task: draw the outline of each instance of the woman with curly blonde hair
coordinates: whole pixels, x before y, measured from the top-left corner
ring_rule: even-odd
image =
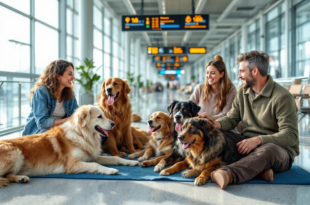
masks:
[[[194,102],[202,108],[199,112],[199,117],[203,117],[203,118],[207,117],[214,120],[219,118],[225,116],[226,114],[231,108],[233,100],[237,92],[235,87],[232,83],[227,74],[227,70],[224,61],[220,55],[216,55],[213,60],[209,61],[205,67],[206,73],[206,82],[201,84],[197,85],[194,91],[189,100]]]
[[[35,84],[30,93],[29,98],[31,102],[31,110],[30,114],[27,119],[25,127],[23,131],[22,135],[28,135],[40,133],[44,132],[54,126],[60,125],[68,120],[78,106],[73,92],[74,76],[74,66],[72,63],[65,60],[57,60],[50,63],[46,68],[40,78]]]

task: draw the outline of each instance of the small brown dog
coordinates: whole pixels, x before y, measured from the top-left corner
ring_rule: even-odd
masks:
[[[129,153],[133,153],[137,150],[134,149],[144,149],[144,145],[149,141],[150,135],[145,131],[131,126],[132,120],[136,117],[132,115],[130,100],[128,96],[130,90],[129,86],[127,82],[119,78],[109,78],[102,82],[102,89],[99,95],[97,100],[98,106],[104,113],[106,117],[112,120],[116,123],[113,130],[108,131],[109,137],[106,141],[104,145],[104,151],[109,152],[114,156],[124,157],[127,155],[123,152],[118,151],[129,151]]]
[[[150,128],[149,133],[152,133],[152,137],[147,148],[146,149],[132,154],[128,156],[129,159],[133,159],[139,156],[138,161],[143,161],[141,164],[142,167],[154,166],[158,164],[160,161],[168,156],[172,153],[173,145],[173,134],[174,134],[173,130],[172,120],[169,115],[162,112],[154,112],[149,118],[148,123]],[[152,160],[144,161],[155,155],[156,158]],[[158,170],[153,170],[156,171]]]

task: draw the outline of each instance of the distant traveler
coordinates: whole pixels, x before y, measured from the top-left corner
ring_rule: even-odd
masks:
[[[75,77],[74,76],[74,66],[72,63],[65,60],[57,60],[50,63],[46,68],[40,78],[35,84],[30,93],[30,101],[31,110],[30,114],[27,119],[25,127],[21,135],[29,135],[33,134],[42,133],[50,129],[51,127],[60,125],[68,120],[78,106],[76,100],[74,96],[73,87]]]
[[[214,122],[215,127],[223,130],[225,135],[241,141],[237,144],[238,152],[245,156],[236,162],[218,169],[211,173],[211,177],[223,190],[228,184],[235,183],[241,183],[250,180],[257,175],[261,178],[267,181],[273,181],[274,177],[274,172],[284,172],[291,168],[294,158],[299,155],[299,142],[297,114],[297,109],[294,98],[285,88],[273,81],[272,77],[268,75],[269,57],[266,53],[257,51],[246,52],[241,54],[236,58],[239,65],[239,77],[243,83],[243,87],[240,88],[232,104],[232,108],[227,114],[227,116],[221,118]],[[241,134],[239,134],[229,131],[235,127],[241,120],[245,128]]]
[[[198,113],[200,117],[207,117],[213,120],[217,119],[226,115],[226,114],[231,108],[233,100],[237,92],[235,87],[232,83],[227,74],[227,70],[224,61],[220,55],[216,55],[213,60],[209,61],[205,67],[206,73],[206,82],[197,85],[194,91],[189,99],[202,108]]]

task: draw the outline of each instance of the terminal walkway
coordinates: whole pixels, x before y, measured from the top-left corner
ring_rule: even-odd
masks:
[[[215,183],[209,183],[200,187],[194,186],[192,182],[154,181],[93,180],[36,178],[32,180],[30,184],[11,184],[10,186],[0,190],[0,204],[60,204],[64,205],[69,204],[111,204],[115,205],[160,204],[221,204],[225,205],[232,204],[262,204],[266,205],[273,204],[287,204],[291,205],[298,204],[302,205],[310,203],[310,186],[302,185],[247,184],[235,185],[228,186],[225,190],[221,190]],[[133,124],[147,130],[146,122],[149,115],[155,111],[166,111],[167,106],[174,100],[187,100],[190,96],[166,89],[165,92],[145,94],[139,97],[132,97],[132,106],[133,112],[139,113],[144,121]],[[309,117],[305,117],[299,124],[300,138],[300,147],[301,153],[295,160],[294,162],[310,172],[310,124]],[[1,137],[0,139],[19,136],[20,132],[5,137]]]

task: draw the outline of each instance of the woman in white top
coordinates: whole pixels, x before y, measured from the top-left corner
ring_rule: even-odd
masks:
[[[60,125],[68,120],[78,106],[76,100],[74,96],[73,87],[75,77],[74,76],[74,66],[72,63],[65,60],[57,60],[50,63],[46,68],[40,78],[35,84],[32,90],[31,90],[29,99],[31,100],[31,111],[29,116],[27,119],[25,127],[23,131],[22,135],[28,135],[45,132],[52,127]]]
[[[207,117],[214,120],[226,115],[226,114],[231,108],[233,100],[237,92],[235,87],[232,83],[227,74],[227,70],[222,58],[220,55],[216,55],[213,60],[209,61],[205,68],[206,72],[206,82],[201,84],[197,85],[189,100],[194,102],[201,107],[200,111],[198,113],[200,117]]]

